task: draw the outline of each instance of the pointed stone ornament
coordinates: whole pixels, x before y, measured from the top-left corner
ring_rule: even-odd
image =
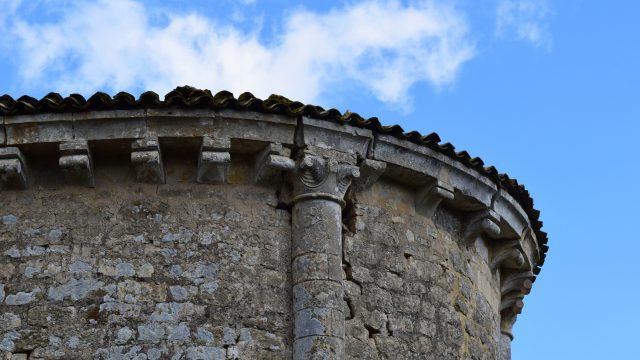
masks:
[[[86,140],[76,140],[74,141],[59,143],[59,149],[61,156],[59,160],[59,165],[69,182],[93,188],[95,185],[93,170],[93,162],[90,150]]]
[[[166,180],[160,145],[157,137],[153,137],[135,140],[132,145],[131,161],[135,168],[136,173],[136,177],[139,182],[150,183],[164,184]]]
[[[0,189],[26,189],[28,182],[26,161],[20,149],[16,147],[2,147],[0,150]]]

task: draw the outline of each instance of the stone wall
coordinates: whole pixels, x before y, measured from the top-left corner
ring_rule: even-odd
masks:
[[[3,118],[4,144],[0,148],[0,352],[6,359],[343,359],[510,359],[511,329],[547,250],[541,246],[527,209],[497,182],[427,146],[361,128],[314,119],[228,110],[125,110],[64,114],[24,115]]]
[[[486,270],[486,265],[475,248],[469,248],[461,242],[462,225],[458,217],[445,209],[437,211],[432,221],[416,213],[412,204],[413,193],[394,183],[381,181],[370,190],[359,195],[350,218],[350,230],[344,237],[344,259],[346,266],[345,286],[350,313],[347,319],[347,355],[352,358],[377,359],[394,359],[399,354],[408,359],[495,359],[497,355],[497,341],[499,337],[498,294],[493,290],[498,286]]]
[[[272,190],[253,186],[201,187],[191,184],[159,187],[139,184],[134,186],[102,186],[98,189],[70,188],[3,193],[0,230],[0,314],[0,351],[18,354],[30,354],[30,358],[91,359],[162,359],[287,358],[291,356],[290,213],[276,208],[275,194]]]

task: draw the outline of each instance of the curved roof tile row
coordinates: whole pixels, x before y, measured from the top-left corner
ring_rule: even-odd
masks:
[[[121,92],[112,97],[106,93],[98,92],[87,99],[76,93],[64,98],[59,93],[50,93],[39,100],[29,96],[22,96],[16,100],[7,95],[0,96],[0,115],[7,116],[46,113],[81,112],[92,111],[179,107],[185,108],[229,109],[253,111],[263,113],[293,116],[303,116],[371,130],[375,134],[385,134],[430,148],[459,162],[489,178],[500,188],[504,189],[520,204],[527,214],[538,239],[541,252],[541,258],[534,273],[538,274],[543,263],[548,249],[547,242],[547,234],[541,230],[543,223],[539,219],[540,212],[534,208],[533,200],[523,184],[505,174],[499,173],[494,166],[484,166],[483,160],[478,157],[471,157],[467,151],[457,151],[451,143],[441,143],[440,137],[435,133],[423,135],[416,131],[407,132],[399,125],[385,126],[375,117],[366,119],[353,112],[342,113],[335,109],[328,109],[291,100],[279,95],[272,95],[263,101],[246,91],[236,99],[230,91],[221,91],[215,94],[208,90],[202,90],[187,86],[177,88],[165,95],[164,100],[160,100],[159,94],[151,91],[144,92],[137,99],[129,93]]]

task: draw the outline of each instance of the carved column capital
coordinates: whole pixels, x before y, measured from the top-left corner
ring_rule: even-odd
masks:
[[[328,155],[321,156],[305,150],[296,163],[294,187],[294,202],[309,198],[333,200],[344,206],[345,203],[343,199],[353,179],[360,177],[360,172],[358,167],[352,164],[342,162]]]

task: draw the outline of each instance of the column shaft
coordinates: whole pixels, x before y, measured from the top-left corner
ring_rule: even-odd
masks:
[[[341,228],[341,205],[334,200],[307,198],[295,202],[293,209],[293,230],[292,263],[294,327],[294,359],[341,359],[344,351],[344,324],[341,258],[342,239]]]
[[[294,178],[294,203],[292,213],[292,267],[294,330],[293,359],[343,359],[344,349],[345,320],[343,306],[342,267],[342,215],[343,199],[352,179],[359,177],[359,171],[355,165],[355,156],[319,149],[305,149],[298,158]]]

